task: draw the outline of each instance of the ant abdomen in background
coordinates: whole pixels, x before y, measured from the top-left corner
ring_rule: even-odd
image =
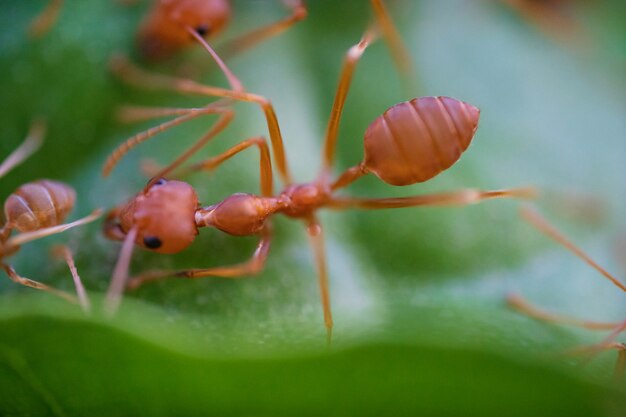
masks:
[[[453,165],[470,144],[478,125],[479,109],[465,102],[450,97],[422,97],[390,107],[386,112],[371,123],[366,131],[364,140],[365,156],[362,166],[365,170],[374,174],[386,183],[397,186],[408,185],[429,180]]]
[[[6,221],[11,227],[21,232],[29,232],[61,224],[72,210],[76,199],[76,193],[72,187],[61,182],[44,179],[28,183],[21,186],[7,198],[4,207]]]
[[[57,181],[42,179],[22,185],[5,200],[4,207],[5,221],[0,226],[0,266],[12,281],[25,286],[50,292],[71,302],[79,302],[85,311],[89,310],[89,301],[75,266],[71,251],[63,246],[58,249],[57,253],[66,260],[76,287],[77,297],[34,280],[19,275],[12,266],[4,260],[17,252],[25,243],[62,232],[74,227],[94,221],[100,216],[102,210],[95,210],[92,214],[70,223],[64,224],[65,219],[73,209],[76,199],[76,193],[71,186]],[[40,120],[34,122],[24,142],[0,163],[0,179],[25,160],[41,146],[46,128],[45,123]],[[18,230],[18,234],[11,236],[14,230]]]

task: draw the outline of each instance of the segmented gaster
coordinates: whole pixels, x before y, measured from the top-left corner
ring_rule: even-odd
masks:
[[[469,145],[477,128],[479,117],[479,109],[464,102],[448,97],[424,97],[401,103],[390,108],[370,125],[365,134],[365,152],[364,167],[384,181],[393,185],[406,185],[427,181],[454,164]]]
[[[40,180],[24,184],[8,197],[4,206],[5,216],[7,223],[10,227],[22,232],[32,231],[47,227],[55,226],[63,223],[63,222],[74,206],[76,195],[75,191],[69,186],[60,182],[48,180]]]

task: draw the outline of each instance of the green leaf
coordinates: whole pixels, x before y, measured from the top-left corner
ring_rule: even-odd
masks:
[[[323,212],[335,326],[332,348],[326,347],[314,265],[301,224],[278,217],[272,251],[263,274],[247,280],[162,281],[127,295],[114,319],[101,315],[101,303],[120,245],[102,238],[97,223],[27,245],[8,261],[23,275],[72,292],[67,266],[47,256],[53,243],[67,243],[76,253],[77,267],[94,302],[92,314],[4,279],[0,286],[0,415],[417,415],[623,415],[625,382],[610,383],[616,352],[603,352],[583,367],[584,357],[564,355],[568,349],[599,342],[606,335],[533,321],[508,309],[505,294],[516,291],[544,308],[590,320],[619,321],[626,317],[623,294],[570,254],[518,219],[516,201],[492,201],[470,207],[354,212]],[[471,187],[492,189],[536,184],[544,191],[540,210],[609,270],[624,274],[623,256],[615,256],[625,235],[626,189],[626,118],[624,5],[619,2],[595,2],[586,9],[574,8],[573,15],[583,23],[588,44],[550,40],[529,22],[497,2],[402,2],[389,5],[412,56],[420,83],[418,91],[405,89],[383,41],[370,46],[359,64],[341,123],[337,173],[362,159],[361,139],[368,124],[394,103],[424,95],[448,95],[481,107],[481,124],[474,142],[458,164],[428,183],[404,188],[388,186],[373,178],[362,179],[344,193],[362,196],[399,196]],[[0,155],[7,155],[21,142],[34,116],[46,116],[50,128],[43,149],[0,181],[0,197],[5,198],[21,183],[42,177],[57,178],[74,185],[79,196],[73,219],[99,207],[111,208],[133,196],[146,182],[138,167],[145,157],[166,164],[210,127],[211,116],[176,128],[131,151],[109,179],[99,177],[104,158],[123,140],[157,122],[127,126],[115,120],[118,105],[201,106],[206,99],[133,89],[115,79],[106,68],[111,54],[122,51],[134,59],[134,32],[148,4],[129,7],[106,1],[65,3],[59,23],[41,40],[28,40],[24,30],[45,2],[3,4],[0,39]],[[309,18],[283,35],[228,62],[249,91],[271,98],[279,118],[290,165],[298,181],[309,181],[317,174],[321,145],[345,51],[359,39],[371,16],[364,2],[309,1]],[[244,261],[254,249],[255,239],[232,237],[204,229],[191,248],[172,257],[136,250],[131,271],[225,265]],[[258,192],[258,155],[246,151],[212,174],[196,174],[189,178],[207,206],[234,192]],[[268,133],[261,111],[252,104],[237,104],[235,122],[195,159],[206,158],[246,138]],[[226,81],[199,47],[172,62],[150,68],[156,72],[186,71],[212,85],[226,86]],[[225,39],[285,15],[279,4],[235,2],[235,17]]]

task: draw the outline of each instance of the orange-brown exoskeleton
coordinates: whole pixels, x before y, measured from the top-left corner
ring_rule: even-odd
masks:
[[[33,19],[28,28],[28,32],[31,37],[40,37],[46,34],[54,25],[57,20],[63,4],[63,0],[49,0],[49,1],[45,9]]]
[[[190,37],[186,28],[191,27],[204,38],[212,38],[222,32],[231,19],[232,9],[231,0],[157,0],[152,8],[141,24],[138,35],[138,46],[140,51],[146,58],[155,60],[167,57],[195,43],[194,39]],[[256,29],[231,41],[228,48],[231,53],[243,50],[281,33],[306,17],[307,13],[303,0],[290,0],[284,2],[292,11],[291,15],[281,20]]]
[[[44,179],[22,185],[6,199],[4,206],[5,222],[0,228],[0,264],[9,277],[15,282],[29,287],[47,291],[73,302],[78,301],[84,309],[88,309],[88,300],[77,272],[69,249],[62,247],[60,251],[61,256],[65,258],[73,277],[78,295],[78,300],[72,295],[41,283],[21,276],[9,265],[3,262],[4,259],[18,251],[24,243],[62,232],[76,226],[91,222],[100,216],[99,210],[74,222],[63,224],[74,205],[76,197],[75,191],[69,185],[56,181]],[[24,143],[14,151],[0,166],[0,177],[4,176],[7,172],[30,156],[40,145],[43,137],[44,125],[40,122],[34,124]],[[11,236],[12,230],[18,230],[19,234]]]
[[[372,173],[389,184],[406,185],[429,180],[455,163],[470,144],[478,125],[479,110],[470,104],[448,97],[423,97],[395,105],[374,121],[365,132],[365,156],[362,162],[333,179],[332,171],[340,119],[355,68],[364,51],[377,35],[371,28],[346,54],[335,99],[328,124],[323,151],[323,164],[318,178],[310,183],[294,184],[285,157],[282,137],[274,109],[268,99],[245,91],[242,85],[200,35],[195,35],[227,75],[233,88],[229,89],[206,86],[189,80],[150,75],[128,66],[119,69],[121,75],[128,81],[166,89],[258,104],[265,114],[274,158],[284,189],[276,195],[273,190],[273,174],[269,148],[264,137],[255,137],[245,140],[219,155],[191,166],[190,170],[213,170],[233,156],[250,147],[258,147],[260,154],[260,195],[237,193],[215,204],[199,208],[197,195],[191,185],[181,181],[163,178],[220,131],[234,112],[221,101],[199,109],[157,109],[143,112],[143,116],[179,115],[179,117],[131,138],[112,153],[104,168],[105,176],[129,149],[144,140],[174,125],[202,114],[217,113],[222,116],[205,136],[157,176],[135,197],[110,212],[104,226],[104,233],[110,238],[124,241],[109,293],[109,306],[112,312],[119,302],[125,283],[133,244],[160,253],[175,253],[189,246],[201,227],[212,227],[235,236],[258,235],[260,241],[251,259],[239,265],[177,271],[150,271],[129,280],[128,287],[135,288],[149,281],[170,277],[189,279],[204,277],[236,278],[257,273],[262,269],[269,253],[272,236],[271,220],[274,215],[280,214],[303,221],[310,239],[317,267],[325,323],[329,340],[333,326],[324,249],[323,230],[316,213],[323,208],[342,210],[351,208],[376,209],[423,206],[467,205],[487,199],[505,197],[527,197],[532,191],[528,189],[485,191],[470,189],[446,193],[395,198],[360,198],[340,197],[336,193],[362,176]]]
[[[615,379],[623,379],[626,371],[626,343],[616,342],[617,337],[626,330],[626,320],[619,322],[602,322],[583,320],[552,313],[535,306],[518,294],[512,294],[506,299],[510,306],[529,316],[545,322],[565,324],[592,330],[611,330],[610,334],[601,342],[595,345],[584,347],[576,350],[585,353],[595,354],[606,350],[615,349],[618,353],[614,374]],[[598,264],[552,225],[534,209],[525,206],[521,213],[523,218],[543,233],[567,249],[601,274],[621,290],[626,292],[626,286]]]
[[[557,41],[567,42],[573,45],[580,46],[588,41],[582,24],[577,17],[574,12],[575,1],[571,0],[497,0],[505,4],[512,9],[539,31]]]

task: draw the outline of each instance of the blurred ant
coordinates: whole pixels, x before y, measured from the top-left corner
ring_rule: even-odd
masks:
[[[611,330],[610,334],[601,342],[592,346],[579,349],[592,354],[615,348],[618,352],[618,357],[615,368],[614,375],[616,380],[624,377],[626,366],[626,344],[614,341],[622,332],[626,331],[626,320],[612,323],[587,321],[547,312],[533,305],[518,294],[512,294],[507,297],[507,301],[510,306],[520,312],[531,317],[545,322],[565,324],[592,330]],[[521,213],[523,218],[540,231],[570,251],[600,273],[621,290],[626,292],[626,286],[598,264],[560,232],[535,210],[525,206]]]
[[[574,0],[496,0],[512,9],[519,15],[537,29],[554,40],[567,42],[571,44],[580,44],[588,41],[585,37],[584,28],[581,22],[576,17],[573,8]]]
[[[507,197],[530,197],[531,189],[488,191],[469,189],[446,193],[395,198],[362,198],[338,197],[335,193],[370,172],[391,185],[406,185],[427,181],[454,164],[469,145],[477,128],[479,111],[476,107],[453,98],[441,97],[418,98],[392,106],[368,127],[364,137],[365,157],[361,163],[347,170],[336,179],[331,179],[340,120],[355,68],[364,51],[378,36],[374,29],[367,30],[358,44],[351,47],[346,54],[327,128],[320,174],[313,182],[300,184],[293,183],[284,152],[282,136],[274,110],[269,100],[261,96],[246,92],[242,84],[201,36],[189,27],[188,32],[200,42],[213,58],[229,80],[231,89],[206,86],[187,79],[151,75],[124,63],[117,67],[117,71],[126,81],[150,87],[222,98],[206,107],[193,109],[145,109],[137,116],[148,118],[175,114],[179,117],[132,137],[112,152],[102,171],[107,176],[123,155],[139,143],[173,126],[203,114],[219,114],[220,118],[202,138],[150,181],[144,189],[129,201],[110,211],[105,219],[104,232],[108,238],[124,241],[107,298],[110,313],[117,309],[127,276],[129,263],[134,245],[160,253],[176,253],[191,245],[200,227],[213,227],[235,236],[259,235],[260,240],[253,255],[248,261],[231,266],[175,271],[150,271],[133,278],[127,284],[131,290],[147,282],[172,277],[188,279],[206,277],[238,278],[261,271],[268,255],[272,238],[271,217],[278,213],[304,222],[315,257],[327,336],[330,342],[333,323],[331,311],[322,227],[315,212],[322,208],[341,210],[352,208],[377,209],[423,206],[467,205],[487,199]],[[285,187],[279,194],[274,194],[272,165],[268,146],[264,137],[254,137],[241,142],[219,155],[191,166],[188,170],[212,170],[245,149],[256,146],[260,154],[260,195],[237,193],[214,205],[200,207],[195,190],[187,182],[163,179],[222,130],[234,115],[229,106],[234,100],[257,103],[264,111],[278,173]]]
[[[231,18],[232,10],[231,1],[227,0],[158,0],[144,19],[138,33],[138,49],[144,57],[153,60],[166,58],[195,43],[194,39],[190,37],[186,28],[191,26],[199,35],[208,39],[213,38],[224,30]],[[306,18],[307,10],[303,0],[283,0],[284,4],[291,10],[291,15],[281,20],[253,30],[230,41],[227,48],[230,53],[238,53],[282,33],[298,22]]]
[[[230,0],[159,0],[141,24],[138,35],[138,47],[143,56],[152,60],[156,60],[168,57],[181,50],[194,44],[195,40],[189,36],[188,28],[192,28],[198,34],[206,39],[211,39],[223,31],[231,16]],[[253,30],[227,42],[220,55],[223,59],[239,53],[283,32],[306,18],[308,12],[304,0],[283,0],[284,4],[292,11],[291,15],[281,20]],[[395,62],[405,75],[412,71],[408,53],[384,5],[382,0],[370,0],[371,5],[386,40],[390,46]]]
[[[152,60],[164,59],[180,51],[193,44],[194,40],[190,38],[185,28],[192,27],[203,37],[212,38],[223,31],[231,19],[232,9],[231,0],[156,0],[140,25],[137,37],[138,49],[145,58]],[[229,42],[228,47],[230,53],[238,53],[285,31],[298,22],[306,18],[307,10],[303,0],[283,0],[284,4],[292,11],[291,15],[281,20],[253,30]],[[42,37],[55,24],[63,4],[63,0],[50,0],[47,6],[30,24],[29,33],[32,37]],[[123,0],[124,3],[135,3],[136,1]]]
[[[57,20],[63,5],[63,0],[50,0],[44,10],[31,21],[28,30],[29,36],[36,38],[41,37],[47,33],[54,25]]]
[[[73,277],[78,299],[72,295],[39,282],[20,276],[13,267],[1,261],[18,251],[24,243],[62,232],[71,228],[94,221],[101,215],[101,210],[96,210],[90,215],[70,223],[62,224],[74,205],[76,197],[74,189],[68,185],[57,181],[44,179],[27,183],[21,186],[7,198],[4,204],[5,222],[0,228],[0,265],[14,282],[33,288],[47,291],[74,303],[78,301],[85,311],[89,309],[89,303],[85,291],[75,267],[71,253],[68,248],[62,246],[54,252],[65,259]],[[0,164],[0,177],[4,176],[12,169],[26,159],[41,146],[45,129],[43,122],[35,122],[23,143]],[[11,237],[12,230],[17,230],[21,233]]]

